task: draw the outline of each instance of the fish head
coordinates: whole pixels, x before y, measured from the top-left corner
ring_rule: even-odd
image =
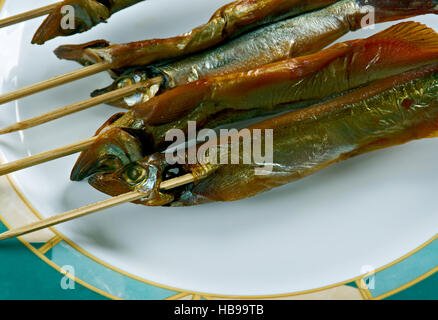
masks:
[[[97,173],[110,172],[116,171],[126,165],[143,157],[142,144],[139,138],[136,137],[123,128],[110,128],[100,134],[95,142],[86,150],[81,153],[71,173],[71,181],[81,181]]]
[[[63,1],[51,11],[37,31],[32,40],[32,43],[37,44],[44,44],[45,42],[58,36],[66,36],[87,31],[97,24],[108,19],[110,15],[110,11],[101,1],[93,0],[70,0],[66,1]],[[74,24],[68,28],[61,27],[66,14],[73,14],[74,20]]]
[[[84,66],[87,66],[104,61],[94,50],[108,47],[111,44],[105,40],[96,40],[78,45],[66,44],[68,45],[62,45],[58,47],[54,50],[55,55],[60,59],[75,61],[79,63]]]
[[[135,71],[127,72],[117,78],[112,84],[105,88],[96,90],[92,92],[91,96],[94,97],[111,92],[115,90],[127,87],[137,83],[147,81],[149,78],[147,72],[139,70],[133,70]],[[136,93],[130,95],[111,103],[113,105],[124,108],[130,108],[140,103],[146,102],[156,95],[160,88],[160,84],[153,84],[151,86],[139,89]]]
[[[163,154],[153,154],[137,161],[133,161],[113,172],[104,172],[93,175],[89,180],[89,184],[98,190],[111,196],[115,196],[134,191],[141,191],[145,193],[145,197],[134,203],[150,206],[162,206],[171,203],[174,199],[173,195],[160,192],[160,186],[164,176],[164,173],[168,166],[167,165]]]

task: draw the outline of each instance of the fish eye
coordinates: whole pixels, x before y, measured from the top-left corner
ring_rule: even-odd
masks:
[[[131,78],[127,77],[123,77],[117,81],[117,87],[119,88],[123,88],[129,86],[133,84],[133,80]]]
[[[132,165],[128,167],[127,167],[124,172],[123,171],[122,177],[125,182],[131,186],[135,186],[139,184],[145,180],[148,176],[148,172],[147,169],[139,165]]]

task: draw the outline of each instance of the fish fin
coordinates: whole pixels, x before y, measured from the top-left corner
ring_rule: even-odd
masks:
[[[372,40],[383,39],[396,39],[407,42],[418,47],[423,48],[438,48],[438,33],[434,29],[430,28],[423,24],[416,22],[410,21],[408,22],[403,22],[395,25],[383,31],[376,34],[368,39],[374,39]]]

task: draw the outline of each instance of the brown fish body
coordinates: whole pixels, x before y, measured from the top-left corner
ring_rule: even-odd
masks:
[[[129,71],[125,73],[107,88],[95,91],[94,95],[105,93],[134,82],[143,81],[149,77],[162,76],[166,81],[160,86],[161,92],[196,81],[203,78],[247,71],[268,64],[295,57],[311,54],[325,47],[349,32],[365,26],[370,23],[367,19],[371,14],[375,15],[375,23],[390,21],[427,13],[438,13],[437,1],[418,2],[393,0],[389,1],[341,0],[323,9],[273,23],[243,35],[220,46],[168,63],[151,65],[142,70]],[[127,108],[150,99],[150,94],[126,98],[112,104]]]
[[[258,68],[252,71],[205,79],[171,90],[148,101],[125,114],[111,119],[99,129],[100,138],[90,149],[82,153],[72,173],[72,180],[80,180],[98,171],[98,164],[105,156],[134,160],[133,153],[125,157],[126,151],[120,151],[116,156],[113,151],[118,147],[124,150],[132,148],[132,142],[137,136],[144,156],[165,149],[172,143],[165,140],[167,132],[172,129],[180,129],[187,133],[189,121],[196,121],[198,129],[212,128],[257,116],[264,116],[314,104],[321,100],[379,79],[394,75],[424,65],[438,62],[438,35],[432,30],[418,23],[409,22],[396,25],[367,39],[357,40],[339,44],[315,54],[289,60]],[[122,141],[130,141],[129,146]],[[135,135],[128,139],[129,134]]]
[[[244,71],[275,62],[316,52],[330,44],[349,32],[367,26],[363,19],[370,15],[370,7],[375,9],[375,23],[397,20],[420,14],[438,12],[437,1],[414,2],[410,1],[382,0],[369,1],[365,0],[341,0],[324,9],[312,12],[266,26],[244,35],[217,48],[162,66],[156,67],[156,71],[165,75],[170,89],[202,78]]]
[[[90,179],[90,183],[99,190],[112,196],[141,188],[147,192],[154,191],[152,197],[136,203],[152,205],[188,206],[217,201],[234,201],[250,197],[305,177],[338,162],[364,153],[405,143],[413,140],[438,136],[438,63],[381,80],[326,102],[305,109],[293,111],[256,124],[247,128],[251,134],[249,138],[250,142],[256,130],[273,130],[272,158],[271,162],[258,162],[244,163],[245,152],[239,152],[240,161],[236,164],[225,163],[213,164],[206,163],[173,165],[174,169],[178,168],[181,174],[190,172],[201,179],[194,183],[166,192],[159,192],[160,181],[168,176],[170,166],[164,154],[155,154],[134,162],[114,172],[97,174]],[[207,146],[214,150],[229,150],[232,142],[212,141],[185,150],[187,155],[191,149],[200,150],[201,146]],[[270,164],[272,170],[265,170],[262,175],[255,170]],[[245,139],[239,140],[240,150],[244,149]],[[136,184],[132,184],[132,179],[140,177]],[[139,176],[140,171],[145,173]]]
[[[295,111],[252,126],[249,130],[260,129],[273,129],[273,160],[273,171],[264,175],[258,175],[255,170],[262,164],[220,165],[205,179],[181,192],[175,194],[176,200],[170,204],[176,206],[194,205],[214,201],[233,201],[249,197],[307,176],[338,162],[364,153],[405,143],[413,140],[437,136],[438,124],[438,66],[434,65],[383,80],[374,84],[328,102],[303,110]]]
[[[164,39],[154,39],[128,43],[110,45],[107,41],[101,40],[79,45],[68,45],[62,46],[55,51],[58,57],[65,59],[73,59],[83,64],[92,62],[107,61],[113,63],[114,68],[122,68],[147,65],[157,61],[180,57],[207,49],[219,44],[224,41],[235,37],[248,31],[263,25],[284,19],[327,6],[338,0],[265,0],[239,0],[226,5],[217,10],[206,24],[196,28],[191,31],[175,37]]]
[[[396,25],[367,39],[354,40],[338,44],[314,54],[287,60],[253,69],[249,71],[214,77],[206,78],[170,91],[154,98],[146,103],[135,106],[132,111],[132,117],[143,122],[149,126],[169,125],[171,123],[182,119],[193,112],[200,113],[204,112],[206,117],[213,118],[225,110],[258,110],[260,116],[266,113],[284,111],[283,104],[287,108],[292,108],[290,104],[317,101],[384,77],[391,76],[424,65],[430,64],[438,61],[438,35],[435,31],[415,22],[409,22]],[[209,107],[213,110],[207,113]]]
[[[315,52],[324,47],[348,32],[362,27],[364,17],[370,14],[367,8],[375,7],[376,23],[400,19],[426,13],[437,13],[435,1],[416,2],[401,0],[344,0],[340,1],[328,0],[311,1],[307,0],[239,0],[220,8],[206,24],[180,36],[166,39],[155,39],[123,44],[109,45],[105,40],[76,46],[62,46],[56,50],[57,57],[91,63],[104,60],[113,64],[115,69],[137,66],[145,66],[157,61],[184,56],[207,49],[256,27],[287,18],[286,20],[274,23],[242,36],[221,47],[158,69],[168,76],[171,88],[185,82],[182,78],[197,79],[202,77],[241,71],[288,58]],[[299,17],[294,17],[300,14],[328,6],[326,9]]]

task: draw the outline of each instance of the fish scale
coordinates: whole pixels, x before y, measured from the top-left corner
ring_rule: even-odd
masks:
[[[298,120],[296,116],[284,115],[250,127],[251,130],[258,128],[274,128],[274,163],[273,172],[266,176],[258,176],[254,174],[255,165],[240,164],[236,165],[224,165],[212,172],[210,176],[196,185],[192,185],[185,191],[183,196],[172,203],[173,206],[190,205],[214,201],[233,201],[252,196],[283,184],[291,182],[311,174],[332,164],[366,152],[436,135],[438,127],[438,65],[410,72],[392,79],[407,77],[406,82],[363,99],[363,94],[367,92],[367,88],[359,89],[361,91],[348,94],[356,101],[345,105],[346,97],[341,97],[320,106],[311,107],[304,119]],[[375,91],[379,84],[383,87],[391,86],[391,82],[386,79],[373,86]],[[402,107],[403,102],[408,98],[415,102],[410,108]],[[330,109],[324,112],[318,109]]]
[[[184,85],[206,77],[211,77],[244,71],[285,59],[305,55],[316,52],[330,44],[349,32],[364,27],[362,19],[370,13],[370,6],[374,6],[376,23],[392,21],[426,13],[438,13],[438,0],[423,2],[416,2],[401,0],[341,0],[323,9],[283,20],[260,28],[224,43],[220,46],[170,62],[161,62],[154,65],[147,65],[133,71],[127,71],[110,86],[100,90],[96,90],[92,95],[97,95],[105,93],[132,82],[135,74],[140,74],[143,80],[151,76],[162,76],[165,81],[161,86],[162,91]],[[150,95],[138,96],[136,102],[129,98],[129,106],[123,99],[112,104],[123,107],[132,107],[133,103],[142,103],[150,99]],[[125,79],[131,79],[128,83]]]
[[[212,128],[235,121],[261,116],[265,116],[292,110],[306,107],[338,95],[347,94],[351,90],[391,76],[423,66],[438,63],[438,35],[434,30],[415,22],[404,22],[389,28],[367,39],[360,39],[338,44],[314,54],[287,60],[265,66],[246,72],[205,79],[174,89],[155,97],[147,103],[119,116],[116,121],[108,122],[98,131],[105,129],[105,133],[87,150],[81,154],[72,172],[71,178],[78,181],[101,172],[109,173],[114,172],[131,162],[158,151],[163,151],[172,143],[164,140],[169,129],[179,129],[187,133],[189,121],[196,121],[198,130],[205,128]],[[132,143],[136,144],[138,150],[142,150],[142,156],[131,152],[122,158],[112,150],[119,147],[121,153],[133,149]],[[394,56],[389,48],[403,47],[402,53]],[[106,159],[111,162],[111,166],[105,163]],[[358,113],[354,108],[349,112]],[[115,157],[120,163],[114,162]]]
[[[202,180],[162,194],[159,190],[160,175],[143,177],[149,186],[154,186],[146,191],[153,195],[144,201],[136,202],[147,205],[191,206],[216,201],[234,201],[247,198],[305,177],[336,163],[368,152],[409,142],[414,140],[438,136],[438,63],[384,79],[323,103],[304,109],[287,113],[261,122],[249,127],[249,131],[272,129],[274,134],[273,147],[273,156],[272,171],[268,171],[263,175],[256,174],[255,169],[260,168],[261,163],[217,164],[207,164],[181,165],[188,173],[201,171],[206,177]],[[124,168],[113,173],[97,174],[90,179],[90,183],[99,190],[112,195],[129,191],[127,184],[123,182]],[[153,170],[163,174],[167,165],[165,154],[154,154],[130,164],[129,167],[138,166],[144,170]],[[210,148],[221,150],[229,149],[231,145],[223,142],[208,141]],[[240,151],[240,160],[246,155]],[[246,142],[239,140],[241,148]],[[186,157],[190,150],[186,149]],[[189,148],[199,148],[200,145]]]
[[[242,36],[210,51],[194,55],[185,59],[154,68],[158,72],[164,74],[168,80],[171,88],[195,81],[206,76],[210,77],[243,71],[288,58],[311,53],[329,44],[349,32],[352,28],[349,21],[360,13],[362,8],[356,0],[348,0],[339,2],[324,10],[310,13],[267,26]],[[191,71],[194,67],[197,71],[195,77]]]

